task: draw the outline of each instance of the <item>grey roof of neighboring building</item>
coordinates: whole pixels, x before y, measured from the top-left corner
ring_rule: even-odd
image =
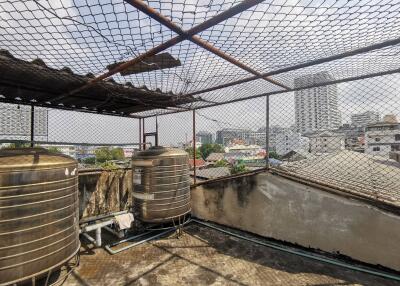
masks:
[[[219,153],[213,152],[215,153],[211,153],[206,159],[206,161],[216,161],[224,159],[224,153]]]
[[[300,161],[283,163],[279,168],[305,179],[306,179],[329,186],[336,187],[347,192],[368,197],[391,204],[396,206],[400,206],[400,163],[383,157],[370,155],[347,150],[343,151],[315,156]]]

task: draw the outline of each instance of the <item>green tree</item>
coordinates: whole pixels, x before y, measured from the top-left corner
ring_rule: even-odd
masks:
[[[115,160],[121,160],[125,159],[125,157],[124,152],[122,148],[118,147],[119,148],[113,148],[111,151],[112,159]]]
[[[224,153],[224,149],[222,145],[218,144],[203,144],[199,149],[201,155],[203,159],[205,159],[212,153]]]
[[[219,160],[213,165],[216,167],[225,167],[229,165],[228,161],[224,159],[220,160]]]
[[[248,171],[248,170],[245,165],[243,161],[241,160],[238,161],[238,162],[231,167],[230,171],[231,175],[242,173]]]
[[[189,147],[184,150],[189,154],[189,158],[192,159],[193,157],[193,148],[191,147]],[[196,152],[196,159],[201,159],[202,157],[199,149],[197,147]]]
[[[8,146],[1,147],[4,149],[9,148],[23,148],[30,147],[30,143],[15,142],[17,143],[12,143]]]
[[[96,158],[94,157],[89,157],[82,159],[82,163],[90,165],[94,165],[96,162]]]
[[[60,149],[56,147],[55,147],[51,146],[53,147],[48,147],[47,150],[51,153],[61,153]]]
[[[113,159],[112,154],[110,148],[106,147],[102,147],[95,150],[95,152],[96,162],[100,163],[104,163],[105,162]]]
[[[100,163],[100,167],[103,169],[111,170],[115,170],[119,168],[114,162],[105,162],[101,164]]]
[[[270,151],[269,154],[269,158],[278,159],[279,161],[280,157],[275,151]]]

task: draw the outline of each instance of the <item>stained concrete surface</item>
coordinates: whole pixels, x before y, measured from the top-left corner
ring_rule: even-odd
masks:
[[[80,217],[81,218],[89,217],[117,211],[126,210],[132,205],[132,171],[120,169],[111,171],[107,170],[99,171],[95,171],[81,170],[79,173],[79,195]]]
[[[83,243],[81,251],[81,264],[68,278],[63,285],[67,286],[78,285],[210,285],[312,285],[316,286],[339,285],[400,285],[398,283],[374,276],[349,270],[293,255],[248,242],[196,224],[191,224],[186,227],[183,235],[178,240],[173,233],[169,237],[141,245],[112,256],[102,249],[94,249],[92,245]]]
[[[268,237],[315,249],[319,249],[334,254],[339,253],[369,264],[382,265],[400,272],[400,216],[388,212],[361,201],[348,198],[342,195],[330,193],[321,189],[305,185],[285,178],[281,176],[268,173],[261,173],[256,175],[202,185],[192,189],[192,214],[196,217],[257,234],[264,237]]]

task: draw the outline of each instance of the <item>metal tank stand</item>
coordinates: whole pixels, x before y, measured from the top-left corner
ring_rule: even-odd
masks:
[[[172,227],[150,228],[143,233],[129,237],[108,245],[103,246],[109,253],[113,255],[121,252],[136,246],[155,239],[166,235],[175,231],[178,239],[183,233],[183,228],[186,224],[190,223],[191,219],[185,220],[186,216],[185,214],[182,221],[179,216],[178,222],[177,226],[174,221]],[[120,248],[116,250],[112,249],[114,247],[122,243],[128,242],[129,241],[135,241],[135,242],[124,247]]]

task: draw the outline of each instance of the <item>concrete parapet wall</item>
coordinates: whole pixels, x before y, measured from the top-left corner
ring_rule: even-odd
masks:
[[[263,173],[255,175],[201,185],[192,190],[192,203],[193,215],[199,218],[234,227],[260,235],[334,253],[340,253],[361,261],[373,264],[379,264],[400,271],[400,217],[363,202],[337,195],[284,178],[280,176],[267,173]]]

